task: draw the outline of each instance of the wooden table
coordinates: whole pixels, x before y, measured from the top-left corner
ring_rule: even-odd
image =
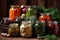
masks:
[[[4,37],[0,35],[0,40],[42,40],[42,39],[32,38],[27,38],[15,37]],[[57,38],[57,40],[60,40],[60,38]],[[45,39],[43,39],[43,40],[47,40]]]
[[[43,39],[31,38],[26,38],[14,37],[4,37],[0,36],[0,40],[41,40]]]

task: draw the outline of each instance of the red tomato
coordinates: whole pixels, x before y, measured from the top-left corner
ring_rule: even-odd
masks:
[[[39,16],[39,21],[45,21],[45,19],[44,14],[41,14],[40,18]]]
[[[45,19],[45,20],[50,21],[51,21],[51,19],[49,15],[50,14],[46,14],[44,15]]]

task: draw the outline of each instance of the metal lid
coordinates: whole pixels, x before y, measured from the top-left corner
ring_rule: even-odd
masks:
[[[11,7],[21,7],[18,5],[11,5]]]
[[[17,23],[12,23],[8,25],[11,27],[15,26],[19,26],[18,25]]]

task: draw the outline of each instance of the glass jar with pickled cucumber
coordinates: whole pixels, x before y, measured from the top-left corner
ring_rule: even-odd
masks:
[[[10,36],[18,36],[19,34],[19,27],[17,23],[11,23],[13,24],[9,24],[8,34],[10,34]]]
[[[44,38],[45,32],[45,21],[39,22],[37,21],[34,27],[35,29],[35,33],[37,36],[37,38]]]

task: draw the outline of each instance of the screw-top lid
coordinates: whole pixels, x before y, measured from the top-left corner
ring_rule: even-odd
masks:
[[[11,5],[12,8],[17,7],[21,7],[18,5]]]
[[[9,27],[18,27],[18,24],[16,23],[13,23],[9,24]]]

